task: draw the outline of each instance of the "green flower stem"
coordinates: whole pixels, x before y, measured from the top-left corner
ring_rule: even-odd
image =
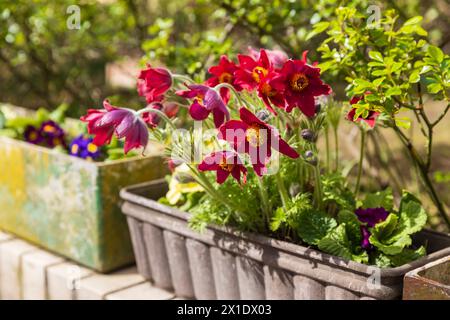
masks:
[[[196,180],[205,190],[211,197],[226,206],[232,210],[233,214],[236,214],[240,212],[240,208],[237,207],[234,203],[230,201],[216,190],[203,173],[199,172],[196,168],[189,164],[187,164],[190,169]]]
[[[251,107],[247,101],[243,99],[242,98],[233,86],[227,83],[220,83],[214,87],[214,91],[215,90],[219,93],[221,88],[226,88],[233,92],[234,96],[238,99],[239,104],[244,105],[249,109],[251,109]]]
[[[360,155],[358,167],[358,171],[356,184],[354,194],[355,192],[355,197],[358,197],[358,195],[360,187],[360,183],[362,172],[362,167],[364,158],[365,148],[365,139],[366,133],[364,129],[361,129],[361,138]]]
[[[171,129],[177,130],[177,128],[173,123],[167,116],[165,113],[159,110],[152,107],[155,103],[151,103],[151,104],[144,108],[136,112],[139,116],[146,112],[154,113],[158,115],[168,124],[173,128]]]
[[[184,81],[191,83],[195,83],[194,80],[193,80],[189,77],[185,75],[177,74],[171,74],[172,78],[177,80]]]
[[[262,177],[257,177],[258,187],[259,192],[262,203],[262,209],[267,221],[267,225],[270,226],[270,214],[269,201],[267,191],[264,186],[263,179]]]
[[[283,181],[279,172],[278,171],[275,175],[276,180],[279,192],[282,202],[283,206],[285,210],[289,207],[288,206],[290,199],[287,191]]]
[[[315,186],[316,202],[319,209],[322,209],[323,205],[323,193],[322,186],[320,178],[320,168],[318,163],[315,167],[314,165],[314,174]]]
[[[337,127],[335,127],[334,130],[335,148],[335,170],[338,171],[339,167],[339,155],[338,132]]]
[[[329,131],[327,126],[325,129],[325,134],[326,152],[326,171],[329,172],[330,170],[330,152],[329,135]]]

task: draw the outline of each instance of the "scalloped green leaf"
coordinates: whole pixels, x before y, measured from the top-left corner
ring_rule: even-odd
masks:
[[[389,187],[387,189],[373,193],[367,194],[365,199],[363,200],[362,205],[363,208],[376,208],[381,207],[385,208],[388,212],[392,211],[393,207],[393,196],[392,191]]]
[[[337,226],[336,220],[325,213],[321,211],[311,210],[305,210],[299,215],[297,232],[301,239],[309,244],[316,244],[330,232],[334,228]]]
[[[341,257],[346,259],[351,260],[362,263],[367,263],[369,258],[366,252],[364,251],[358,254],[354,254],[351,248],[351,244],[347,236],[345,224],[341,224],[334,229],[326,236],[318,242],[319,249],[329,254]]]

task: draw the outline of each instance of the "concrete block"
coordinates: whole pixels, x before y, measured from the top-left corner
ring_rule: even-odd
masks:
[[[53,300],[73,300],[75,297],[75,291],[79,289],[83,279],[94,274],[92,270],[82,267],[70,262],[65,262],[47,268],[47,281],[48,299]]]
[[[12,240],[0,243],[0,298],[6,300],[17,300],[23,298],[22,289],[22,259],[24,255],[38,250],[38,248],[27,243],[27,242],[17,239]]]
[[[122,290],[141,283],[145,282],[145,279],[137,273],[136,267],[133,267],[110,274],[95,274],[81,280],[79,289],[75,291],[75,296],[77,300],[102,300],[109,294]]]
[[[0,243],[6,241],[13,239],[13,236],[7,233],[0,231]]]
[[[166,300],[174,298],[174,294],[162,289],[152,286],[150,282],[145,282],[147,283],[142,283],[113,293],[106,296],[106,300]]]
[[[23,295],[22,298],[26,300],[41,300],[48,299],[47,292],[47,268],[53,265],[57,265],[65,261],[63,258],[55,255],[43,250],[38,250],[24,255],[22,259],[22,291]]]

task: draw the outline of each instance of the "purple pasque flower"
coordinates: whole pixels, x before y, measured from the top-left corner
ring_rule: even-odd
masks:
[[[65,133],[63,129],[55,122],[51,120],[47,120],[49,121],[44,121],[39,129],[39,135],[41,136],[43,144],[48,147],[52,148],[60,145],[65,146]]]
[[[199,121],[204,120],[212,113],[215,126],[220,127],[225,121],[230,119],[230,114],[224,102],[218,92],[212,88],[204,85],[188,85],[188,90],[181,90],[176,92],[177,95],[189,99],[194,99],[189,109],[189,112],[192,118]]]
[[[93,142],[96,146],[101,146],[110,142],[114,132],[118,139],[125,138],[124,151],[127,154],[132,148],[146,147],[148,143],[148,138],[149,136],[146,123],[144,121],[135,111],[128,109],[116,107],[111,105],[108,100],[104,100],[104,110],[88,110],[88,114],[82,117],[81,120],[88,123],[88,133],[95,135]]]
[[[101,152],[99,147],[93,143],[93,138],[86,136],[82,134],[77,137],[73,139],[70,145],[69,150],[70,155],[89,160],[95,160],[101,156]]]
[[[368,227],[374,227],[376,224],[385,220],[389,214],[388,210],[387,212],[383,207],[379,207],[377,208],[369,208],[365,209],[361,208],[355,210],[355,214],[357,215],[359,221],[366,223]]]
[[[31,125],[27,125],[24,131],[24,140],[28,142],[29,143],[35,144],[39,144],[42,140],[42,137],[39,130],[35,127]]]
[[[382,207],[376,208],[365,208],[367,209],[360,208],[356,209],[355,213],[359,221],[367,225],[360,225],[361,239],[361,246],[364,250],[368,251],[372,250],[373,247],[369,240],[371,235],[371,233],[368,228],[373,227],[378,223],[385,221],[389,214],[389,212]]]

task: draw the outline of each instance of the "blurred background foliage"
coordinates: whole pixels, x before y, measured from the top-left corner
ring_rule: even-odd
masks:
[[[70,30],[67,26],[67,8],[75,2],[69,0],[2,0],[0,4],[0,88],[2,101],[32,108],[43,106],[51,109],[63,102],[70,104],[69,115],[78,116],[88,107],[101,106],[100,101],[118,91],[107,84],[105,77],[106,65],[121,61],[140,61],[141,66],[146,62],[163,64],[180,73],[196,74],[200,78],[204,77],[206,68],[215,62],[220,54],[243,52],[250,46],[282,49],[293,57],[299,57],[302,51],[309,48],[311,60],[317,57],[315,50],[322,37],[310,38],[310,34],[316,24],[333,18],[335,8],[342,5],[353,6],[364,12],[373,4],[380,6],[381,12],[390,6],[398,9],[402,21],[419,14],[424,16],[424,26],[428,31],[432,42],[447,51],[450,41],[450,34],[446,31],[450,22],[450,4],[445,0],[409,0],[377,1],[355,0],[340,1],[336,0],[114,0],[80,0],[75,3],[80,7],[81,19],[80,29]],[[139,103],[133,87],[127,93],[121,92],[122,100]],[[339,77],[327,81],[336,83],[335,90],[339,93]]]

